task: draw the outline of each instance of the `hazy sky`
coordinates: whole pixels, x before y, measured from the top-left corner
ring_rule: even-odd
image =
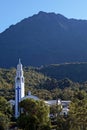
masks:
[[[51,12],[59,13],[69,18],[83,19],[87,19],[87,0],[0,0],[0,32],[4,31],[4,30],[10,26],[10,25],[15,24],[25,18],[34,15],[32,14],[36,14],[40,11]]]

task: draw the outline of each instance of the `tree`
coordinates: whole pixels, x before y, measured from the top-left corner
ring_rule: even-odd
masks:
[[[56,127],[55,128],[55,129],[62,130],[66,127],[66,119],[62,117],[64,116],[61,115],[62,107],[62,105],[60,101],[60,99],[58,102],[58,99],[56,105],[52,105],[50,108],[50,114],[52,114],[51,120],[51,124]],[[68,129],[67,128],[67,130],[68,130]]]
[[[83,97],[81,101],[81,97],[80,100],[76,99],[76,101],[71,103],[70,106],[70,113],[69,111],[70,122],[71,128],[75,129],[86,130],[87,128],[87,98],[83,99]]]
[[[9,118],[11,118],[12,112],[11,106],[9,102],[8,104],[8,102],[4,97],[0,96],[0,112],[4,114]]]
[[[4,97],[0,97],[0,130],[7,130],[9,125],[9,123],[11,116],[12,112],[11,114],[12,110],[11,112],[11,106],[10,105]]]
[[[9,126],[9,121],[8,117],[4,114],[0,112],[0,130],[7,130]]]
[[[37,129],[41,130],[42,126],[48,125],[49,123],[49,118],[48,116],[49,112],[49,108],[44,102],[39,100],[40,101],[36,101],[32,99],[27,99],[23,100],[20,104],[20,108],[22,109],[22,113],[21,113],[19,118],[18,119],[17,124],[18,122],[18,127],[19,127],[26,130],[37,130]]]

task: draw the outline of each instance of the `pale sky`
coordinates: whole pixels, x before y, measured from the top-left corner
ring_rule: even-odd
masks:
[[[71,18],[82,19],[86,19],[87,21],[87,0],[0,0],[0,32],[4,31],[4,30],[10,26],[10,25],[15,24],[23,19],[33,15],[33,14],[37,14],[40,11],[49,12],[53,12],[61,14],[65,16],[66,17]]]

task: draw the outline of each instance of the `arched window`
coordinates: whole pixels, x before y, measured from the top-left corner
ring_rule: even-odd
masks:
[[[20,80],[19,76],[17,79],[18,83]]]

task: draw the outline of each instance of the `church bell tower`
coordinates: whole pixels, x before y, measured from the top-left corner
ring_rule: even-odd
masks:
[[[24,81],[23,70],[22,65],[20,60],[19,58],[19,63],[18,63],[16,72],[15,83],[15,118],[17,118],[20,114],[19,102],[21,101],[21,97],[22,99],[25,95],[24,85]]]

